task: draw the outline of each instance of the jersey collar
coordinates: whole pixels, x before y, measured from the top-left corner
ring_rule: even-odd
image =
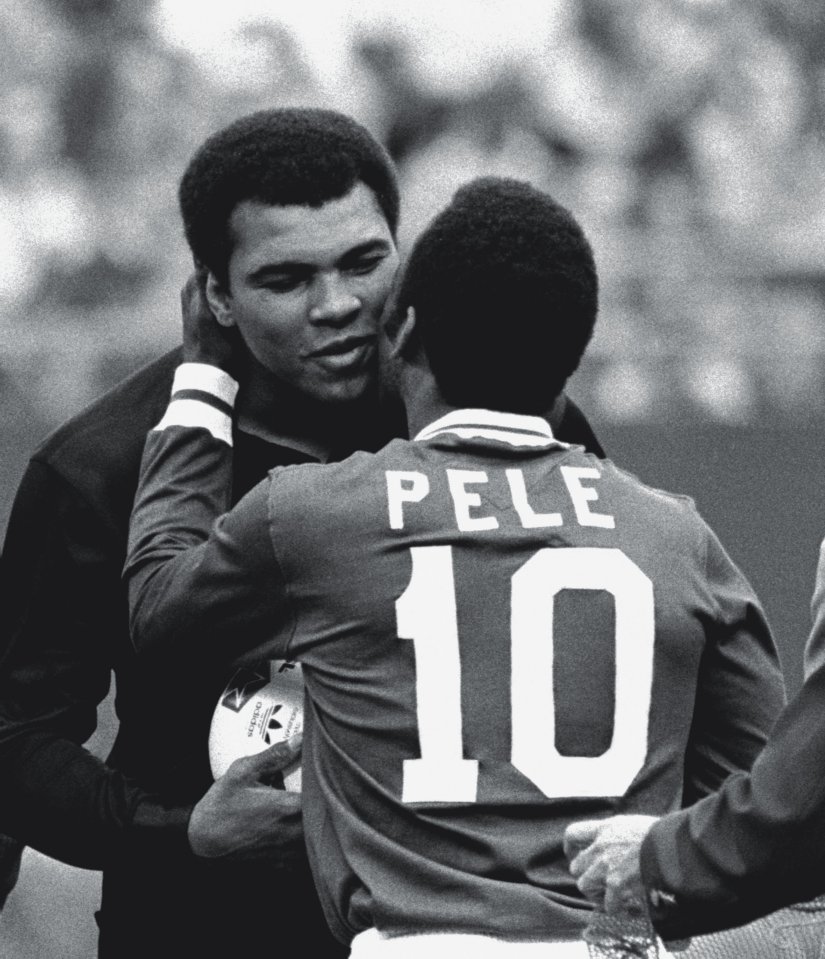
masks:
[[[415,436],[415,441],[425,441],[449,432],[463,439],[479,438],[503,442],[516,447],[549,447],[569,448],[569,444],[556,440],[548,422],[541,417],[480,409],[463,409],[453,411],[431,423]]]

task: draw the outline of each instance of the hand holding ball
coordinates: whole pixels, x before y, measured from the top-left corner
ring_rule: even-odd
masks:
[[[288,661],[273,659],[268,665],[268,674],[265,666],[257,669],[241,668],[235,673],[219,699],[214,711],[209,736],[209,755],[212,772],[216,779],[224,774],[232,762],[240,757],[256,754],[279,742],[284,742],[303,731],[303,709],[304,687],[300,664]],[[300,759],[296,759],[282,771],[282,782],[276,777],[272,785],[294,792],[301,791],[301,772]]]

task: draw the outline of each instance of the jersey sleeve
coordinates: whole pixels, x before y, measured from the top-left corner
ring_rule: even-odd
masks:
[[[642,845],[642,874],[648,891],[655,925],[665,939],[706,933],[745,923],[789,904],[805,901],[822,892],[825,858],[825,726],[821,710],[825,697],[825,664],[820,663],[808,676],[802,690],[782,714],[750,773],[732,775],[716,794],[708,796],[694,806],[657,821]],[[811,642],[821,646],[825,641],[825,593],[820,575],[813,605],[814,621]]]
[[[749,769],[762,748],[785,703],[785,688],[776,646],[761,605],[747,579],[729,557],[716,536],[706,528],[705,582],[710,594],[712,612],[704,623],[706,640],[698,676],[695,707],[685,764],[684,806],[716,790],[730,774]]]
[[[231,498],[232,451],[231,402],[235,395],[227,390],[228,376],[211,367],[201,367],[195,392],[189,386],[174,389],[168,412],[147,438],[130,526],[128,554],[124,572],[129,594],[131,636],[137,652],[159,654],[169,648],[227,660],[264,644],[268,656],[285,655],[278,638],[286,644],[290,634],[287,595],[274,554],[268,525],[268,479],[261,482],[227,514]]]

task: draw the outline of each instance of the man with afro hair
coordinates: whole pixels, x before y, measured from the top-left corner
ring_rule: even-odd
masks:
[[[305,834],[312,868],[329,926],[358,959],[443,955],[587,957],[590,908],[569,877],[562,847],[564,828],[580,812],[665,811],[713,790],[760,747],[782,701],[782,682],[774,644],[753,592],[689,500],[650,489],[606,460],[557,438],[546,416],[592,336],[597,309],[596,269],[590,246],[573,216],[547,195],[522,182],[486,178],[463,187],[416,242],[390,303],[380,337],[382,387],[400,398],[411,437],[330,465],[304,464],[276,469],[227,514],[234,456],[229,353],[205,378],[185,421],[172,409],[148,435],[132,519],[126,568],[133,640],[148,670],[174,655],[228,663],[236,656],[297,658],[303,665],[308,699],[302,760]],[[630,928],[609,955],[652,955],[657,945],[648,929]],[[220,824],[196,810],[190,826],[193,840],[208,845]]]
[[[417,242],[404,271],[396,298],[398,306],[414,304],[418,321],[405,353],[422,345],[447,402],[455,406],[480,407],[541,415],[550,408],[579,362],[593,332],[598,308],[598,282],[592,250],[573,216],[547,196],[518,181],[482,178],[459,190],[446,210],[438,216]],[[523,327],[530,340],[519,333]]]
[[[345,115],[322,109],[287,109],[261,112],[246,116],[207,139],[192,159],[181,180],[179,191],[180,208],[186,237],[195,259],[225,283],[232,244],[227,225],[240,202],[254,200],[273,206],[307,206],[317,209],[330,200],[346,196],[359,181],[369,188],[391,232],[395,237],[399,219],[399,196],[395,173],[388,156],[367,130]]]
[[[386,436],[375,406],[376,326],[395,271],[399,201],[395,170],[385,151],[360,124],[334,111],[301,108],[264,111],[241,119],[209,138],[195,154],[180,183],[180,209],[198,273],[184,288],[184,346],[142,369],[63,426],[34,452],[13,506],[3,555],[2,614],[5,628],[0,655],[0,830],[62,861],[104,872],[99,945],[100,959],[226,957],[241,948],[326,957],[341,951],[325,926],[306,864],[298,798],[262,785],[284,757],[265,755],[231,771],[213,787],[206,742],[213,708],[229,677],[225,667],[196,656],[174,656],[149,669],[135,658],[128,636],[126,594],[120,582],[131,507],[146,430],[160,419],[173,385],[199,396],[201,369],[183,361],[208,357],[210,348],[231,333],[238,381],[231,502],[237,500],[272,468],[291,463],[332,461],[382,444]],[[221,806],[224,834],[217,858],[196,857],[186,835],[193,806],[204,798]],[[115,672],[119,726],[114,748],[104,764],[81,747],[95,728],[97,708]],[[570,405],[563,420],[575,437],[598,447],[581,415]]]

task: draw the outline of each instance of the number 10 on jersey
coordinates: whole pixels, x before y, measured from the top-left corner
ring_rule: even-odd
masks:
[[[514,573],[511,580],[511,763],[549,798],[622,796],[642,767],[647,753],[655,626],[652,581],[622,551],[610,548],[541,548]],[[478,789],[478,761],[464,756],[461,707],[461,660],[451,546],[411,547],[412,575],[407,588],[396,603],[398,637],[413,641],[416,671],[416,698],[421,758],[403,760],[403,802],[475,802]],[[555,745],[555,707],[553,691],[554,634],[553,619],[555,597],[564,589],[605,591],[612,596],[615,608],[615,682],[612,738],[608,749],[599,756],[578,757],[559,754]]]

